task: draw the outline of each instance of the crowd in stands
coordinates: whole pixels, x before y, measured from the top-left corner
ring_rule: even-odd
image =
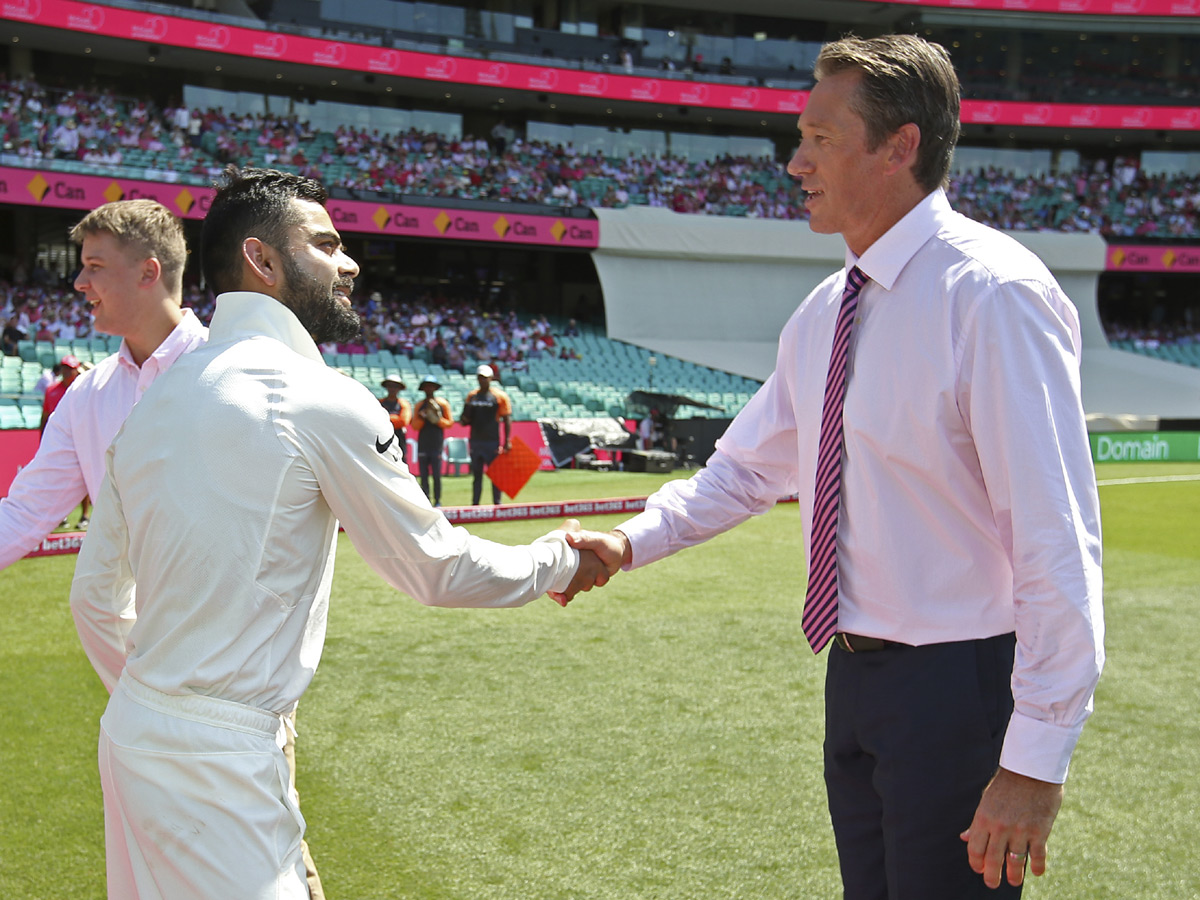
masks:
[[[546,316],[533,316],[524,321],[515,309],[498,309],[493,301],[462,292],[453,296],[445,293],[390,291],[386,294],[377,291],[357,291],[353,302],[364,323],[361,334],[352,342],[321,345],[322,353],[372,354],[384,350],[410,358],[418,354],[441,367],[468,372],[484,361],[514,371],[526,370],[529,360],[545,358],[579,359],[573,348],[556,343],[554,330]],[[215,302],[194,287],[186,290],[184,302],[206,323],[211,316]],[[559,332],[569,336],[579,335],[578,325],[571,319]]]
[[[525,371],[530,360],[545,358],[580,359],[571,343],[555,340],[559,335],[576,336],[580,330],[573,319],[555,329],[545,316],[526,317],[509,308],[501,309],[494,298],[464,293],[358,290],[353,301],[365,324],[359,337],[348,343],[322,345],[322,353],[372,354],[384,350],[410,358],[415,356],[449,369],[470,373],[481,361],[512,372]],[[61,343],[93,336],[92,314],[80,294],[39,269],[28,275],[19,269],[0,281],[0,323],[3,327],[3,354],[17,355],[17,342],[26,339]],[[1162,346],[1200,344],[1200,307],[1184,305],[1170,314],[1122,318],[1112,309],[1103,322],[1109,340],[1142,349],[1154,349]],[[214,298],[193,284],[185,286],[184,303],[207,325],[214,310]]]
[[[0,279],[0,325],[2,329],[2,350],[5,355],[16,355],[18,340],[40,340],[60,343],[93,336],[92,315],[82,295],[72,289],[52,284],[48,278],[31,282],[19,271],[14,280]]]
[[[953,207],[968,216],[1006,230],[1046,231],[1099,233],[1111,237],[1150,236],[1181,238],[1200,236],[1200,174],[1172,177],[1148,175],[1140,170],[1134,158],[1122,158],[1111,167],[1100,163],[1090,171],[1079,171],[1052,176],[1018,178],[992,169],[954,177],[948,192]]]
[[[385,350],[408,357],[418,355],[445,368],[469,372],[483,361],[517,373],[526,369],[530,360],[543,358],[580,359],[574,348],[556,340],[556,333],[545,316],[522,317],[513,309],[499,310],[492,301],[466,295],[392,292],[357,291],[354,306],[365,322],[360,336],[350,343],[322,345],[322,353],[368,354]],[[17,272],[19,280],[0,280],[0,321],[3,325],[3,353],[16,356],[19,340],[40,340],[63,343],[93,335],[92,316],[81,295],[68,286],[30,281]],[[185,287],[184,306],[191,308],[206,325],[210,321],[215,306],[213,298],[193,285]],[[570,337],[580,333],[573,319],[556,332]]]
[[[1152,350],[1169,346],[1187,346],[1200,345],[1200,329],[1197,325],[1181,321],[1172,323],[1149,325],[1139,323],[1117,322],[1106,323],[1106,334],[1110,341],[1118,345],[1127,343],[1138,350]]]
[[[110,90],[49,91],[30,78],[0,82],[4,152],[32,159],[68,159],[114,167],[135,154],[139,165],[178,179],[179,172],[210,179],[228,161],[248,162],[303,172],[332,187],[399,195],[525,202],[561,206],[588,205],[610,207],[643,204],[682,212],[772,218],[804,218],[801,189],[778,161],[732,156],[705,163],[647,156],[610,157],[516,137],[506,143],[469,135],[457,138],[417,131],[387,134],[342,125],[334,132],[316,132],[295,117],[193,110],[180,106],[159,109],[145,99],[117,99]],[[1135,160],[1119,160],[1117,164],[1055,175],[1023,176],[992,169],[954,176],[948,194],[961,212],[1002,228],[1182,238],[1200,236],[1200,175],[1155,176],[1140,171]]]

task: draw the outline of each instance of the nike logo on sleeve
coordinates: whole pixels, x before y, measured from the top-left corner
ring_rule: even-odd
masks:
[[[376,437],[375,448],[379,454],[384,454],[389,448],[395,440],[395,433],[386,442],[382,443]]]

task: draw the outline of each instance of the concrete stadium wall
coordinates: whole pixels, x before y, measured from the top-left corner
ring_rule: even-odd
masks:
[[[677,214],[665,210],[636,207],[619,210],[596,209],[601,225],[600,247],[592,253],[603,291],[609,337],[711,367],[762,380],[774,370],[778,333],[798,304],[823,278],[844,265],[845,248],[840,236],[813,234],[806,223]],[[1084,409],[1099,427],[1144,427],[1154,418],[1200,418],[1200,369],[1167,363],[1110,348],[1101,326],[1097,305],[1097,283],[1105,263],[1105,242],[1098,236],[1014,232],[1013,236],[1043,258],[1079,311],[1084,349],[1082,369]]]

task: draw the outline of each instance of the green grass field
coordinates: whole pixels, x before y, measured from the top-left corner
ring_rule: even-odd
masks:
[[[820,773],[822,659],[814,660],[798,628],[804,572],[796,507],[785,505],[704,546],[617,579],[562,610],[546,598],[516,611],[430,610],[384,586],[342,537],[325,658],[300,711],[299,780],[312,848],[332,900],[523,900],[673,898],[833,898],[841,893]],[[1200,897],[1200,874],[1190,867],[1200,830],[1193,803],[1200,761],[1200,556],[1196,534],[1200,480],[1103,485],[1109,663],[1073,766],[1065,804],[1052,838],[1050,873],[1027,889],[1026,897],[1179,900]],[[0,898],[93,900],[104,896],[102,816],[94,743],[106,696],[78,646],[66,602],[74,557],[22,561],[0,575],[0,820]],[[538,474],[520,500],[645,495],[665,478],[650,474],[558,472]],[[1100,480],[1200,475],[1200,465],[1101,465]],[[525,542],[555,525],[548,521],[473,526],[473,531],[502,542]],[[448,479],[447,504],[467,498],[469,478]],[[611,527],[620,517],[594,517],[584,527]]]

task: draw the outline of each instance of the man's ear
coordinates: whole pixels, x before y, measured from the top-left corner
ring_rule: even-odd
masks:
[[[889,152],[888,161],[890,170],[898,171],[915,168],[920,143],[921,135],[919,126],[914,123],[905,123],[888,138]]]
[[[139,283],[143,286],[148,287],[156,283],[161,279],[162,273],[162,267],[161,263],[157,258],[152,256],[143,260],[139,274]]]
[[[244,276],[258,289],[278,287],[282,276],[282,271],[278,254],[272,246],[255,237],[248,237],[242,243],[243,268]],[[274,291],[263,291],[268,294]]]

